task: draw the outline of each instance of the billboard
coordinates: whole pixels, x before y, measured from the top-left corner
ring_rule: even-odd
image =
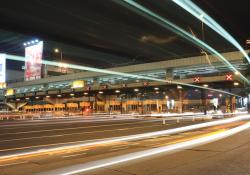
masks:
[[[5,83],[6,81],[6,55],[4,54],[0,54],[0,83]]]
[[[41,41],[33,45],[26,47],[25,48],[25,79],[26,81],[31,80],[39,79],[41,78],[42,70],[42,59],[43,45],[43,41]]]

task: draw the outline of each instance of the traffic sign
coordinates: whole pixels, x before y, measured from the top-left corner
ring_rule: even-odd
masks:
[[[197,83],[200,82],[200,77],[194,77],[193,81]]]
[[[226,74],[226,80],[228,81],[232,81],[233,79],[233,74]]]

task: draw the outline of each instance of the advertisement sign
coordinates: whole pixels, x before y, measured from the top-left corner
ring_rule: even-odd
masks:
[[[7,89],[6,92],[5,96],[6,94],[6,96],[10,96],[14,95],[14,89]]]
[[[81,88],[85,87],[85,81],[81,80],[77,80],[73,81],[71,89],[72,87],[73,89],[76,88]]]
[[[0,54],[0,83],[5,83],[6,79],[6,55],[4,54]]]
[[[25,48],[25,60],[26,58],[25,65],[25,79],[26,81],[31,80],[39,79],[41,78],[42,68],[42,58],[43,46],[43,42],[41,41],[37,43],[37,44],[29,46]]]

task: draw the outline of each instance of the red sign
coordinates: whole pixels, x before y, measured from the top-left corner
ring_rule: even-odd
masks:
[[[85,89],[88,91],[92,90],[91,89],[90,85],[89,87],[88,85]]]
[[[143,82],[143,86],[148,86],[149,84],[149,82]]]
[[[232,81],[233,79],[233,75],[231,74],[227,74],[226,77],[227,82],[228,81]]]
[[[194,77],[193,81],[198,83],[199,81],[200,83],[200,77]]]

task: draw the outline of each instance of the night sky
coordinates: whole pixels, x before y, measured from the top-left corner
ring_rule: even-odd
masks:
[[[63,59],[67,62],[76,63],[96,67],[103,68],[126,65],[170,59],[174,59],[187,56],[199,55],[200,49],[168,30],[141,16],[117,4],[110,0],[76,0],[72,1],[68,0],[42,0],[20,1],[9,0],[0,6],[0,52],[6,52],[10,54],[24,55],[23,42],[36,38],[44,40],[45,44],[45,48],[44,55],[45,59],[55,60],[59,59],[57,54],[53,54],[53,48],[60,48],[63,52]],[[194,0],[197,4],[215,19],[239,41],[243,46],[246,39],[250,38],[249,13],[250,2],[246,0],[231,1],[227,0]],[[197,37],[201,38],[201,22],[196,19],[172,2],[167,0],[138,0],[138,2],[154,12],[171,21],[181,27],[188,32],[193,31]],[[220,51],[234,50],[234,48],[217,34],[205,26],[205,42]]]

